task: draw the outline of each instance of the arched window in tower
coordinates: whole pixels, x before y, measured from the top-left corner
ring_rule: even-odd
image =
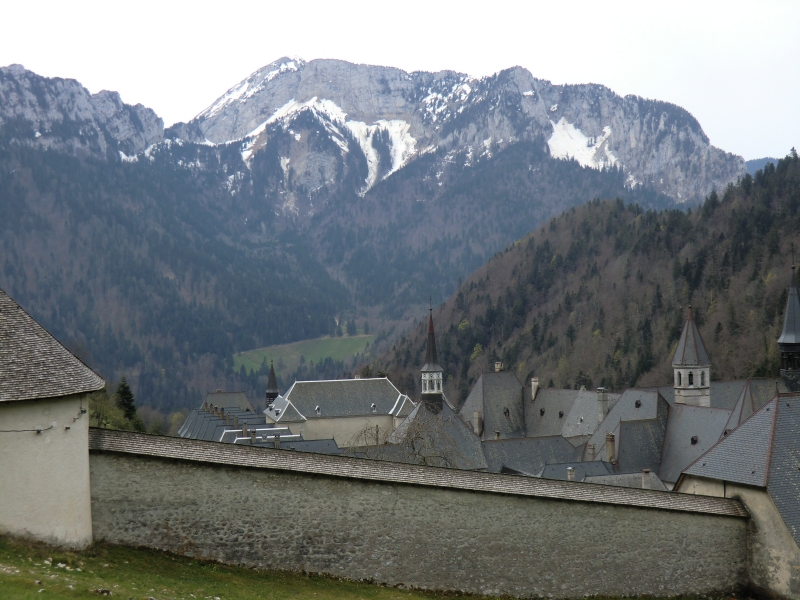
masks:
[[[689,386],[693,386],[694,385],[694,381],[693,372],[689,372],[688,379],[688,384]]]
[[[441,391],[441,381],[437,381],[436,388],[437,386],[437,391]]]
[[[679,388],[682,384],[682,381],[681,372],[677,372],[677,385]]]
[[[700,384],[701,386],[705,386],[705,373],[703,370],[701,373],[701,380]]]

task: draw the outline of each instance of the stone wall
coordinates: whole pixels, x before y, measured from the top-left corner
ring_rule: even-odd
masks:
[[[94,537],[116,543],[151,547],[235,564],[331,574],[348,578],[484,594],[578,598],[588,594],[665,596],[732,591],[746,583],[746,519],[737,516],[573,500],[374,480],[367,472],[364,478],[326,475],[298,470],[248,467],[197,460],[182,460],[125,452],[100,451],[96,442],[90,456]],[[633,497],[654,498],[657,505],[662,493],[633,490]],[[420,479],[439,472],[448,477],[448,470],[419,467]],[[513,481],[525,478],[479,474],[488,481]],[[589,485],[555,482],[563,489],[585,490]],[[298,464],[311,459],[297,454]]]

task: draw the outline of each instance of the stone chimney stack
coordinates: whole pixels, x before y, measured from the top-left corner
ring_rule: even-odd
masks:
[[[595,460],[596,450],[595,444],[588,444],[587,447],[587,461],[591,461]]]
[[[473,411],[473,430],[476,435],[481,436],[482,430],[481,415],[479,411]]]
[[[532,377],[531,380],[531,401],[534,402],[538,391],[539,385],[539,378],[537,377]]]
[[[616,463],[615,448],[615,436],[613,432],[608,432],[605,437],[606,461],[610,463]]]
[[[651,484],[650,469],[642,469],[642,489],[651,489]]]
[[[573,467],[567,467],[567,477],[568,481],[575,481],[575,468]]]
[[[599,424],[603,422],[608,413],[609,409],[609,403],[607,391],[605,387],[598,387],[597,390],[598,423]]]

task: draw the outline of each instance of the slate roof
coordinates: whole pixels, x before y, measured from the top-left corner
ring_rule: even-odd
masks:
[[[597,484],[631,488],[642,488],[642,480],[644,476],[641,472],[627,473],[586,477],[585,483],[592,483]],[[668,491],[667,488],[654,472],[652,472],[646,475],[650,481],[650,490]]]
[[[794,270],[793,266],[791,287],[789,289],[783,327],[781,335],[778,340],[778,344],[800,344],[800,300],[798,297],[798,291],[795,283]]]
[[[713,446],[682,472],[686,474],[762,487],[766,487],[772,434],[775,423],[776,408],[776,400],[772,400]]]
[[[279,396],[272,401],[263,412],[266,415],[273,421],[277,423],[300,422],[307,420],[305,416],[290,402],[286,396]]]
[[[314,418],[359,416],[375,414],[394,415],[401,410],[407,399],[388,379],[384,378],[329,380],[321,381],[296,381],[283,397],[279,397],[273,402],[274,406],[282,410],[277,419],[267,412],[275,421],[299,420]],[[374,412],[371,406],[374,402],[376,406]],[[318,405],[320,410],[316,411]]]
[[[635,421],[621,421],[617,443],[617,460],[620,472],[639,472],[643,469],[649,469],[654,473],[658,471],[662,460],[662,452],[667,419],[668,407],[667,402],[659,403],[658,417],[654,419]]]
[[[749,514],[738,500],[607,486],[589,486],[566,482],[526,477],[512,477],[504,475],[362,459],[250,447],[244,445],[224,444],[172,437],[90,428],[89,435],[90,452],[111,452],[201,463],[314,474],[330,477],[377,481],[439,488],[464,490],[593,503],[632,506],[746,518]]]
[[[561,434],[575,445],[588,441],[598,426],[599,410],[596,391],[580,390],[570,411],[566,416]],[[611,407],[619,399],[620,395],[607,393],[607,398]]]
[[[567,417],[581,392],[577,390],[565,390],[550,388],[538,390],[534,402],[525,404],[526,437],[548,437],[561,435]]]
[[[58,397],[101,390],[105,385],[104,380],[73,355],[3,291],[0,289],[0,402],[5,402]]]
[[[210,411],[203,410],[202,407],[191,411],[178,432],[179,437],[212,441],[219,441],[224,430],[234,428],[234,418],[239,428],[246,423],[248,428],[265,427],[266,425],[264,417],[248,410],[242,410],[237,407],[225,409],[225,413],[230,416],[231,424],[225,419],[215,415]]]
[[[572,467],[575,471],[575,481],[579,482],[583,482],[587,477],[613,474],[613,465],[604,461],[591,461],[587,462],[577,462],[554,464],[550,464],[546,465],[540,476],[545,479],[557,479],[567,481],[568,477],[567,468]]]
[[[689,309],[689,316],[686,321],[674,355],[672,363],[673,367],[690,366],[710,366],[710,360],[704,343],[695,323],[691,307]]]
[[[205,401],[216,407],[222,407],[226,409],[233,409],[248,410],[253,413],[256,413],[256,409],[250,401],[244,392],[209,392],[206,396]]]
[[[464,422],[470,423],[472,419],[472,413],[476,410],[482,414],[483,422],[482,439],[494,439],[495,431],[499,431],[501,438],[517,438],[525,435],[525,425],[523,401],[523,387],[514,373],[510,371],[482,373],[461,409],[459,414]]]
[[[625,391],[613,406],[603,421],[598,427],[586,444],[595,444],[595,460],[605,459],[605,435],[610,432],[615,433],[616,451],[618,457],[620,452],[620,424],[624,421],[649,421],[658,420],[660,412],[666,410],[668,404],[656,390],[633,388]],[[640,406],[636,406],[638,400]]]
[[[524,438],[493,440],[487,440],[481,443],[489,472],[500,473],[504,468],[530,475],[538,475],[548,463],[557,463],[574,462],[580,460],[582,448],[574,446],[561,436]]]
[[[444,369],[438,364],[438,360],[436,348],[434,328],[432,317],[432,308],[429,317],[428,333],[425,363],[421,370],[423,372],[440,372]]]
[[[734,482],[766,488],[792,537],[800,546],[800,442],[800,394],[778,394],[688,467],[683,474]]]
[[[725,426],[729,419],[731,410],[675,404],[670,407],[661,464],[658,474],[662,481],[673,483],[677,481],[682,471],[715,444],[719,441],[723,434]],[[692,443],[693,436],[697,438],[696,443]]]
[[[468,470],[487,470],[487,464],[482,450],[480,438],[463,422],[447,403],[443,403],[442,410],[435,414],[428,410],[424,403],[419,403],[387,439],[387,444],[399,447],[394,451],[388,448],[381,452],[390,460],[415,463],[420,462],[420,457],[424,455],[427,460],[436,464],[445,465]],[[407,446],[410,436],[420,440],[420,436],[425,436],[427,447],[421,451],[416,451]]]
[[[710,402],[712,408],[722,408],[730,410],[733,409],[741,394],[747,380],[729,380],[725,381],[710,381]],[[667,386],[661,386],[651,389],[657,389],[670,404],[674,404],[674,388],[672,384]]]

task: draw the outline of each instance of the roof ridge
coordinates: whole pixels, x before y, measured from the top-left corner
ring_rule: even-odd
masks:
[[[769,402],[765,406],[769,404],[770,402],[775,401],[775,409],[772,418],[772,422],[769,435],[769,446],[766,463],[764,482],[764,486],[767,487],[769,483],[769,477],[770,473],[772,456],[774,445],[774,436],[780,402],[780,393],[776,390],[776,396]]]

